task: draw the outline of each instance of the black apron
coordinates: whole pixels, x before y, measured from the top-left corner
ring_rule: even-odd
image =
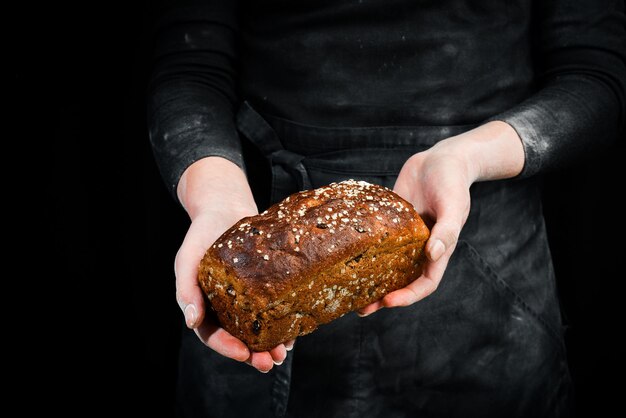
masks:
[[[352,313],[321,327],[312,334],[299,338],[284,364],[263,375],[249,366],[225,358],[206,348],[191,331],[185,331],[181,348],[178,403],[183,416],[224,417],[551,417],[568,415],[571,389],[554,278],[541,208],[540,192],[536,179],[482,182],[471,186],[472,210],[438,290],[426,299],[405,308],[384,309],[364,319]],[[266,115],[262,117],[245,102],[236,117],[240,134],[258,147],[271,165],[272,179],[271,202],[277,202],[293,192],[351,178],[392,187],[403,164],[413,154],[427,149],[440,140],[468,130],[474,126],[445,126],[329,128],[308,126]]]

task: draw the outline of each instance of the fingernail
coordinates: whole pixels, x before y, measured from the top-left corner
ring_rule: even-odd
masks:
[[[431,245],[430,250],[430,257],[432,261],[436,261],[444,254],[445,250],[445,246],[442,241],[438,240],[434,240],[436,241]]]
[[[366,313],[358,312],[357,311],[357,315],[362,318],[366,317],[372,314],[373,312]]]
[[[285,348],[287,351],[291,351],[293,349],[294,343],[291,343],[291,345],[285,344]]]
[[[189,328],[193,328],[194,325],[197,317],[197,312],[196,308],[194,304],[189,304],[185,307],[184,312],[185,320],[186,324]]]
[[[272,369],[268,370],[263,371],[265,370],[257,370],[261,373],[266,374]]]
[[[284,360],[279,362],[273,361],[274,365],[275,365],[279,366],[283,364]]]

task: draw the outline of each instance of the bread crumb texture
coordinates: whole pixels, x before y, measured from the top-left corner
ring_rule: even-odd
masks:
[[[310,333],[318,327],[381,298],[389,292],[404,287],[420,275],[425,261],[424,246],[429,236],[428,229],[411,204],[387,188],[361,181],[347,180],[316,189],[293,194],[259,215],[242,219],[227,231],[208,249],[199,267],[199,281],[222,326],[254,351],[265,351],[296,337]]]

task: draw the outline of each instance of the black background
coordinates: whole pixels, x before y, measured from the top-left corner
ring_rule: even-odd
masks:
[[[31,10],[20,10],[17,16],[26,17],[15,34],[17,41],[14,84],[21,93],[16,107],[30,115],[19,123],[37,125],[44,129],[37,139],[43,146],[30,150],[45,160],[44,193],[46,221],[60,280],[49,313],[55,331],[48,343],[63,347],[63,356],[46,359],[52,379],[59,375],[75,383],[69,387],[51,384],[61,395],[55,398],[56,405],[67,411],[73,407],[94,408],[99,412],[173,415],[178,341],[182,318],[174,299],[173,258],[189,221],[164,188],[149,147],[145,118],[145,94],[150,67],[152,9],[149,2],[110,1],[46,6],[33,22]],[[579,416],[600,416],[621,406],[623,383],[622,303],[621,284],[624,274],[624,204],[620,200],[624,193],[624,142],[588,161],[547,177],[545,192],[545,209],[563,308],[568,328],[566,336],[571,370],[576,384]]]

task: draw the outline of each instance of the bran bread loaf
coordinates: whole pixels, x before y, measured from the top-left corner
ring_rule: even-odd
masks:
[[[379,299],[391,291],[404,287],[420,275],[425,261],[424,246],[429,236],[428,229],[411,204],[386,188],[360,181],[348,180],[313,190],[296,193],[258,215],[242,219],[222,235],[207,251],[199,267],[199,281],[222,327],[241,340],[253,351],[265,351],[294,338],[311,332],[319,326]]]

